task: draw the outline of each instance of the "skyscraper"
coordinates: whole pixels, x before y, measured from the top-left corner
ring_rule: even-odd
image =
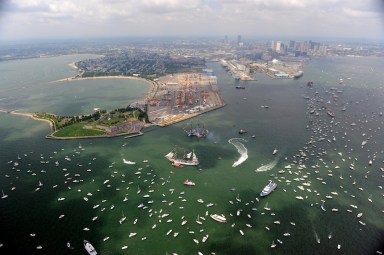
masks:
[[[241,35],[238,35],[237,40],[237,44],[239,45],[242,41]]]

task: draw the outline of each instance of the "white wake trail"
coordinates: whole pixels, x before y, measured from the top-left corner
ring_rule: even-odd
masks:
[[[268,171],[272,169],[277,165],[279,159],[277,156],[274,160],[269,163],[265,165],[264,165],[261,166],[254,171],[258,172],[263,172]]]
[[[241,164],[248,159],[248,152],[246,147],[240,141],[244,142],[248,142],[245,139],[241,138],[232,138],[227,141],[234,146],[236,146],[235,147],[240,155],[239,159],[232,164],[232,167],[235,167]]]

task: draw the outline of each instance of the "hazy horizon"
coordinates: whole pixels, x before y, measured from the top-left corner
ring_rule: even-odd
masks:
[[[222,37],[226,35],[230,38],[241,34],[243,38],[274,38],[278,39],[289,38],[352,38],[364,40],[381,40],[384,36],[383,2],[379,0],[356,0],[352,2],[345,0],[315,0],[311,1],[291,0],[236,0],[232,1],[224,0],[188,0],[184,1],[170,0],[159,0],[127,1],[117,0],[107,1],[103,0],[83,1],[66,0],[62,1],[32,0],[6,0],[0,4],[0,37],[2,41],[32,39],[50,39],[115,38],[150,37]]]

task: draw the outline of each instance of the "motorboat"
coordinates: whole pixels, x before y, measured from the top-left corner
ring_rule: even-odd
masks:
[[[94,247],[89,241],[85,240],[83,241],[85,250],[89,253],[88,254],[92,255],[96,255],[97,253],[96,249]]]

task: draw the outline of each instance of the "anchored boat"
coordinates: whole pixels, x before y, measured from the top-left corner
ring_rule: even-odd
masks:
[[[93,255],[97,255],[97,252],[93,246],[89,241],[85,240],[82,242],[84,243],[84,247],[88,253],[88,254]]]
[[[269,184],[265,186],[263,190],[261,191],[260,196],[264,197],[265,196],[269,195],[272,191],[276,189],[277,185],[276,183],[272,182],[269,183]]]
[[[227,223],[227,222],[226,218],[222,215],[215,214],[211,214],[210,216],[212,219],[221,223]]]
[[[178,153],[176,148],[170,152],[166,155],[165,156],[168,160],[172,162],[173,165],[186,165],[191,166],[198,165],[199,163],[199,161],[194,151],[190,152],[184,152],[182,157],[180,157],[179,158]]]
[[[193,126],[190,122],[185,128],[184,126],[184,131],[186,132],[188,136],[195,136],[198,138],[203,138],[207,136],[209,132],[208,131],[203,124],[198,124],[195,126]]]

